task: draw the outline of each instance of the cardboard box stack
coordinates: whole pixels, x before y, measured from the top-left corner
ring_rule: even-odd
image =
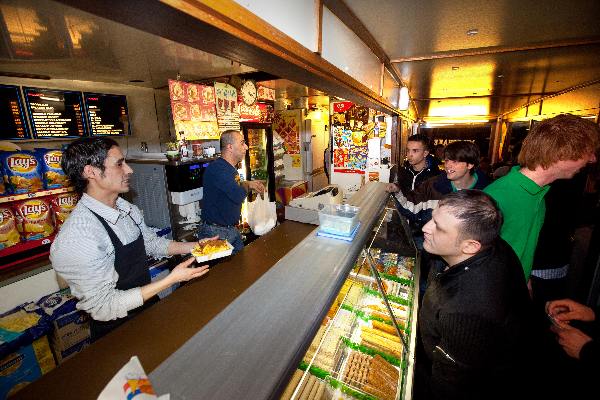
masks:
[[[38,304],[47,316],[50,324],[50,331],[49,335],[51,346],[57,362],[60,364],[70,357],[77,353],[90,344],[90,337],[89,316],[75,308],[77,300],[69,294],[62,292],[58,292],[45,297],[39,300]]]
[[[6,398],[51,370],[56,366],[46,335],[50,328],[47,318],[43,311],[35,303],[26,303],[0,316],[0,399]]]

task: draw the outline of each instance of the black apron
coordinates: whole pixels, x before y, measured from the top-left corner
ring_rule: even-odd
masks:
[[[141,230],[136,240],[124,246],[113,230],[103,218],[94,212],[90,210],[98,219],[102,223],[110,238],[115,251],[115,256],[114,267],[119,276],[116,285],[116,289],[121,290],[126,290],[147,285],[151,282],[149,270],[147,266],[147,256]],[[108,321],[99,321],[92,319],[90,323],[91,335],[91,340],[95,341],[133,317],[159,300],[158,296],[153,296],[140,307],[129,311],[127,316],[119,319]]]

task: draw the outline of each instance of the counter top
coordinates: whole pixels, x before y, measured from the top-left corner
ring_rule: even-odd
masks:
[[[259,238],[229,260],[213,267],[207,275],[182,287],[131,321],[121,326],[54,370],[16,394],[15,399],[96,399],[100,392],[116,372],[134,355],[138,356],[146,372],[150,373],[215,317],[314,230],[316,226],[286,221],[268,234]]]
[[[156,155],[158,156],[162,154],[165,157],[152,157],[141,155],[137,155],[127,156],[126,159],[127,163],[155,164],[176,166],[195,163],[210,162],[216,160],[217,157],[191,157],[175,161],[171,161],[167,160],[166,155],[159,153],[151,153],[152,155]]]

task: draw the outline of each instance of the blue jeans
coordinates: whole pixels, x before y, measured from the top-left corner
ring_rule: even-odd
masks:
[[[227,227],[207,224],[202,222],[196,235],[198,239],[208,238],[216,236],[219,236],[220,239],[224,239],[228,241],[234,247],[232,255],[236,253],[243,249],[244,246],[240,232],[234,227]]]

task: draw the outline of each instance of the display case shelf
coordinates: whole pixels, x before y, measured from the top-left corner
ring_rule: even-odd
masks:
[[[10,195],[0,197],[0,204],[10,203],[14,201],[25,200],[33,198],[37,198],[46,196],[72,192],[75,190],[74,187],[68,187],[64,188],[60,188],[40,191],[29,193]]]

